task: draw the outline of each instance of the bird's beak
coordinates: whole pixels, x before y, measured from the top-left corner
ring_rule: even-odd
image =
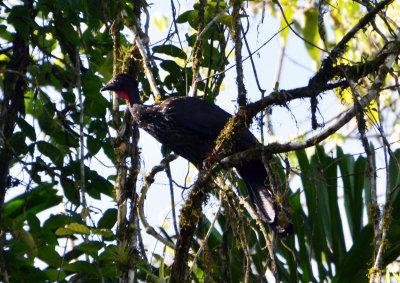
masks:
[[[102,88],[101,89],[100,91],[105,91],[109,90],[112,91],[116,89],[116,87],[114,83],[112,82],[106,85]]]
[[[106,90],[112,91],[119,90],[119,89],[121,86],[120,82],[119,81],[119,80],[113,78],[113,79],[106,84],[100,91],[108,91]]]

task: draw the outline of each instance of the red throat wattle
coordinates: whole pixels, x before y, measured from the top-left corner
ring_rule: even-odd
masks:
[[[115,91],[120,98],[128,101],[129,102],[130,102],[128,90],[115,90]]]

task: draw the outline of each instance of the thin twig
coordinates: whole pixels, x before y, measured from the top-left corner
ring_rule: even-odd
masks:
[[[219,29],[216,28],[211,31],[211,32],[209,48],[210,51],[208,52],[210,53],[209,58],[207,74],[207,77],[210,77],[211,72],[213,68],[212,67],[214,55],[214,43],[215,31]],[[213,82],[211,83],[211,87],[210,84],[209,83],[210,79],[207,79],[205,83],[205,87],[203,92],[204,94],[203,98],[206,99],[207,99],[207,94],[210,86],[212,89],[212,87]],[[220,6],[220,0],[217,0],[215,6],[215,15],[213,16],[216,16]],[[225,56],[220,56],[223,58],[225,59]],[[223,53],[221,52],[221,54],[225,54]]]
[[[161,161],[159,165],[152,168],[150,172],[146,177],[139,196],[137,202],[137,210],[141,221],[144,227],[146,232],[167,246],[175,250],[176,248],[174,244],[160,235],[160,234],[156,232],[154,228],[148,223],[144,214],[144,201],[151,184],[154,182],[154,176],[159,172],[164,171],[168,163],[176,159],[178,157],[175,155],[169,155]]]
[[[204,28],[201,32],[198,37],[198,40],[202,40],[204,37],[207,31],[219,20],[221,16],[225,15],[225,14],[231,7],[231,5],[227,5],[227,6],[223,11],[216,15],[215,16]]]
[[[136,26],[131,26],[131,30],[132,30],[134,36],[135,42],[143,59],[143,67],[145,71],[146,77],[150,85],[150,87],[157,103],[160,100],[161,96],[156,84],[153,74],[152,74],[148,56],[147,57],[146,51],[137,30]]]
[[[273,143],[265,146],[265,150],[271,153],[280,153],[302,149],[313,146],[326,139],[345,125],[355,116],[354,107],[350,107],[345,115],[330,127],[303,142],[291,142],[283,144]],[[377,78],[366,95],[361,98],[359,102],[361,107],[364,108],[368,106],[372,100],[376,98],[378,94],[386,76],[400,49],[400,42],[393,42],[387,46],[391,55],[387,57],[384,64],[381,68]],[[261,151],[261,147],[256,147],[251,149],[238,153],[232,155],[221,160],[221,165],[236,164],[240,161],[253,159],[259,158]]]
[[[212,221],[205,237],[202,242],[202,243],[195,256],[193,260],[192,266],[189,272],[189,274],[191,273],[196,265],[198,257],[199,257],[203,250],[211,233],[214,228],[216,221],[220,213],[222,206],[222,189],[219,194],[219,204],[217,212],[216,212]]]
[[[177,222],[176,212],[175,205],[174,193],[173,182],[170,165],[169,166],[169,162],[168,162],[165,169],[167,176],[169,180],[170,193],[171,201],[171,206],[173,222],[173,226],[175,231],[175,234],[178,235],[179,233]]]
[[[382,223],[380,228],[381,230],[381,236],[378,248],[376,251],[374,264],[372,270],[377,270],[381,268],[381,261],[383,253],[388,226],[388,223],[387,219],[390,219],[389,213],[390,209],[391,197],[390,179],[389,168],[388,155],[387,151],[391,151],[390,146],[387,141],[384,132],[382,125],[382,119],[379,96],[377,100],[378,113],[379,121],[373,121],[379,131],[383,141],[383,145],[386,174],[386,199],[384,208],[382,214]],[[396,158],[393,159],[398,163]],[[375,241],[378,243],[378,240]]]
[[[274,38],[287,28],[290,26],[286,26],[280,29],[274,34],[265,42],[258,48],[256,50],[251,53],[251,55],[254,55],[256,53],[266,45]],[[223,74],[233,68],[236,67],[236,63],[221,71],[216,73],[208,77],[201,79],[201,81],[204,81],[210,78],[211,77],[219,76],[219,75]],[[243,59],[242,62],[244,62],[251,57],[249,55]],[[291,22],[290,25],[292,24]]]
[[[275,259],[273,250],[273,246],[271,240],[269,239],[267,231],[266,231],[263,223],[254,209],[241,195],[238,196],[239,202],[239,203],[243,205],[252,215],[260,229],[263,235],[266,244],[263,248],[262,246],[263,251],[267,247],[268,251],[271,261],[271,269],[276,279],[277,277],[278,279],[277,267]]]
[[[192,55],[193,57],[193,64],[192,69],[193,73],[192,82],[192,96],[195,97],[197,96],[197,91],[199,72],[202,61],[202,54],[203,38],[198,37],[193,47]],[[205,8],[207,1],[208,0],[199,0],[198,20],[198,24],[197,31],[201,33],[204,27],[204,18]]]
[[[347,44],[355,35],[358,31],[362,29],[368,24],[369,24],[376,14],[380,12],[384,7],[390,4],[393,0],[385,0],[381,2],[380,2],[363,17],[359,20],[355,26],[348,32],[346,34],[337,45],[333,48],[331,52],[330,59],[336,58],[344,51]]]
[[[375,243],[375,247],[379,247],[375,254],[375,258],[370,279],[370,282],[374,282],[376,277],[379,276],[378,270],[380,269],[381,261],[383,254],[383,252],[388,225],[387,221],[390,209],[390,198],[391,194],[390,183],[387,179],[388,184],[386,190],[386,203],[384,207],[383,213],[382,224],[382,233],[377,235],[381,236],[379,237],[376,236]],[[378,76],[373,85],[372,88],[376,88],[375,84],[382,85],[387,74],[390,70],[394,61],[396,60],[396,54],[391,54],[393,55],[389,56],[379,73]],[[385,136],[382,128],[379,124],[378,128],[383,139],[384,144],[388,150],[398,169],[398,171],[400,166],[397,160],[390,148],[390,145]],[[400,31],[397,38],[397,43],[400,43]],[[385,155],[386,168],[388,168],[388,164],[386,154]]]
[[[209,183],[214,175],[221,169],[221,165],[219,163],[215,163],[207,170],[201,170],[199,173],[198,178],[191,191],[181,211],[180,220],[180,233],[178,239],[174,262],[173,261],[171,276],[171,283],[185,282],[187,267],[187,262],[189,255],[190,245],[192,241],[196,225],[197,225],[201,214],[202,206],[210,190],[210,186]]]
[[[285,56],[285,52],[287,44],[287,41],[285,40],[280,48],[280,51],[278,59],[278,63],[276,68],[275,79],[274,81],[275,85],[279,84],[282,68],[283,64],[283,60]]]
[[[116,76],[118,73],[118,65],[119,53],[118,51],[120,47],[120,40],[119,23],[120,19],[118,14],[110,28],[110,34],[112,35],[113,39],[113,76]],[[117,94],[113,91],[112,100],[112,111],[113,121],[117,129],[119,126],[120,121],[119,108],[119,103]]]
[[[233,41],[234,39],[235,52],[236,70],[237,76],[236,80],[238,89],[238,97],[237,99],[239,107],[242,108],[246,106],[246,90],[244,85],[244,81],[243,64],[241,51],[242,49],[242,38],[241,36],[243,28],[241,22],[239,13],[241,8],[241,1],[235,1],[233,8],[232,16],[235,22],[234,30],[234,34]]]
[[[80,178],[79,182],[80,186],[81,199],[83,222],[86,226],[87,222],[86,220],[87,210],[87,205],[85,187],[85,154],[84,149],[85,151],[84,138],[84,107],[82,90],[80,74],[79,46],[76,49],[76,64],[75,68],[76,82],[76,87],[78,92],[78,96],[80,109],[80,114],[79,127],[80,131],[79,138],[79,149],[80,153],[79,157],[80,169]],[[84,243],[88,243],[88,236],[83,234]],[[85,253],[86,261],[89,261],[89,255]]]
[[[175,28],[174,34],[175,32],[177,35],[179,44],[182,50],[183,50],[182,40],[181,39],[180,34],[176,21],[176,9],[174,4],[174,0],[171,0],[171,7],[173,24]],[[188,80],[188,73],[187,64],[187,60],[184,60],[185,81],[185,95],[187,96],[189,91]]]
[[[376,243],[380,243],[381,239],[380,226],[379,228],[380,216],[380,210],[378,204],[376,186],[376,175],[374,167],[374,162],[371,149],[366,136],[366,123],[364,117],[364,110],[359,103],[358,98],[360,95],[357,90],[354,83],[350,80],[348,80],[350,85],[352,95],[354,103],[353,104],[356,119],[358,127],[358,131],[360,135],[360,139],[363,147],[366,154],[367,166],[367,174],[369,181],[370,192],[371,198],[371,205],[370,210],[372,210],[373,219],[370,220],[373,222],[375,238]]]
[[[244,231],[245,231],[243,227],[243,222],[241,219],[238,223],[237,232],[239,235],[240,242],[242,246],[242,250],[243,250],[245,256],[246,262],[245,272],[244,283],[248,283],[249,282],[249,278],[251,266],[252,260],[251,262],[251,257],[248,248],[248,243],[247,238]]]
[[[277,4],[281,12],[283,18],[285,22],[290,29],[295,35],[308,44],[326,53],[330,53],[328,51],[322,48],[321,48],[312,42],[311,42],[306,39],[295,30],[288,21],[284,12],[284,10],[279,1],[276,1],[275,4]]]
[[[253,58],[252,54],[253,54],[250,49],[250,47],[248,43],[246,35],[244,35],[244,31],[242,26],[241,25],[242,34],[243,32],[243,37],[245,44],[247,50],[250,58],[251,65],[253,70],[254,78],[255,78],[258,89],[261,93],[265,93],[265,89],[262,88],[259,81],[255,64]]]

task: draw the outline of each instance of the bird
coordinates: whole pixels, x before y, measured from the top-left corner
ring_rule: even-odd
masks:
[[[136,124],[147,132],[167,148],[189,161],[198,169],[204,169],[204,162],[212,153],[215,146],[215,142],[224,126],[232,116],[227,112],[216,105],[200,98],[185,96],[168,98],[159,104],[148,106],[141,103],[138,81],[131,74],[121,73],[110,80],[100,91],[114,91],[121,99],[126,100],[130,112]],[[284,237],[292,233],[292,225],[288,211],[279,204],[268,182],[268,176],[264,165],[261,159],[242,162],[234,166],[245,184],[249,194],[250,202],[261,220],[269,225],[280,237]],[[259,140],[245,127],[240,133],[231,153],[237,153],[260,145]],[[281,221],[280,212],[285,216],[286,221]]]

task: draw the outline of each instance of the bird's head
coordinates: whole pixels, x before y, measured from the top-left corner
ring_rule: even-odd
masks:
[[[100,91],[107,91],[105,90],[113,91],[122,99],[127,100],[129,104],[136,104],[140,103],[140,100],[138,86],[138,82],[131,76],[127,74],[122,73],[112,78]]]

